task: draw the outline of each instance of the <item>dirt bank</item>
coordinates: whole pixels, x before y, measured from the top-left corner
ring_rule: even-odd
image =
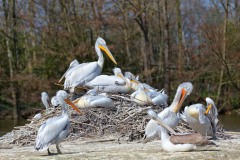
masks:
[[[240,133],[236,132],[227,132],[235,139],[227,140],[218,140],[214,142],[220,146],[216,147],[212,147],[206,150],[200,151],[187,152],[169,153],[162,151],[160,141],[157,140],[146,144],[144,144],[137,142],[125,142],[121,144],[115,141],[115,137],[104,137],[100,139],[81,138],[73,141],[67,141],[62,143],[61,148],[63,155],[57,155],[47,156],[47,152],[40,152],[34,151],[33,146],[27,147],[11,146],[8,148],[1,147],[0,152],[0,160],[13,159],[22,159],[26,160],[35,159],[56,159],[60,160],[71,159],[131,159],[172,159],[170,160],[179,159],[212,159],[210,160],[217,159],[232,160],[240,159]],[[56,153],[56,150],[54,146],[50,146],[50,150]],[[103,139],[103,142],[98,141]]]

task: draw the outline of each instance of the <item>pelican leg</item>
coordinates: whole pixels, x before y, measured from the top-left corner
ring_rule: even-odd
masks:
[[[62,154],[61,150],[60,152],[59,144],[56,144],[56,147],[58,154]]]
[[[48,147],[47,152],[48,150],[48,155],[52,155],[52,154],[49,149]]]

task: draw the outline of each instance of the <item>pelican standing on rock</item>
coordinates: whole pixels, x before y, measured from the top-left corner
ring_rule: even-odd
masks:
[[[212,144],[216,145],[214,143],[208,140],[200,134],[195,133],[191,134],[186,134],[176,135],[175,131],[161,120],[160,119],[154,111],[150,110],[148,110],[148,114],[152,120],[156,121],[157,124],[161,125],[161,129],[159,135],[161,138],[162,147],[164,151],[173,152],[179,152],[195,150],[201,147],[205,147],[207,145]],[[169,136],[167,129],[168,130],[174,135]]]
[[[80,64],[69,74],[66,78],[64,84],[64,88],[65,90],[69,90],[72,94],[74,91],[75,87],[79,86],[83,86],[88,82],[92,80],[101,73],[103,66],[104,62],[104,58],[102,53],[101,50],[103,50],[116,65],[117,63],[115,59],[109,50],[103,38],[98,37],[95,44],[95,49],[99,58],[98,59],[98,60],[99,61]]]
[[[187,82],[180,84],[178,88],[173,101],[171,105],[158,114],[158,116],[162,121],[168,125],[173,128],[175,128],[179,122],[180,119],[179,110],[181,108],[182,104],[188,95],[190,95],[192,91],[193,87],[191,83],[190,82]],[[144,138],[143,143],[153,140],[158,137],[159,137],[159,133],[161,132],[161,128],[154,120],[150,120],[147,124],[145,130],[145,134]]]
[[[186,116],[186,121],[193,130],[199,133],[204,136],[212,136],[213,139],[216,139],[216,129],[218,121],[218,117],[217,119],[218,114],[217,109],[215,105],[213,100],[208,97],[206,99],[207,104],[207,108],[205,108],[205,106],[201,104],[194,104],[188,107],[185,107],[184,112],[185,118]]]
[[[69,134],[70,130],[70,124],[69,117],[67,112],[67,108],[68,104],[74,109],[78,112],[80,113],[80,110],[72,103],[67,99],[68,95],[65,91],[61,90],[57,92],[58,101],[62,108],[62,113],[60,116],[54,117],[51,118],[44,122],[39,129],[37,135],[35,149],[39,151],[48,150],[48,154],[51,154],[49,150],[49,146],[52,144],[56,144],[57,151],[60,155],[61,153],[61,152],[59,148],[59,143]]]

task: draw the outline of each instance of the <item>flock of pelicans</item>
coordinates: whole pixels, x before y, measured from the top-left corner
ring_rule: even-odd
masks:
[[[181,151],[188,151],[197,149],[199,146],[213,144],[208,138],[216,139],[216,126],[218,122],[217,115],[217,109],[212,99],[206,98],[207,105],[195,104],[185,108],[182,114],[178,113],[186,97],[191,94],[193,87],[190,82],[185,82],[179,85],[174,98],[170,106],[167,103],[168,96],[164,92],[164,90],[159,91],[145,83],[141,83],[131,72],[125,72],[124,76],[119,68],[113,68],[114,75],[100,75],[103,67],[104,60],[102,52],[103,50],[113,62],[118,64],[106,45],[106,43],[102,38],[98,37],[95,44],[95,49],[98,56],[98,61],[94,62],[79,64],[78,60],[73,60],[70,64],[68,69],[61,78],[58,83],[60,83],[65,77],[64,89],[57,92],[55,96],[51,98],[51,105],[56,107],[61,105],[62,109],[62,114],[59,116],[50,118],[42,124],[38,131],[35,148],[37,150],[48,150],[48,154],[51,154],[48,147],[52,144],[56,144],[57,151],[60,155],[59,143],[70,133],[70,123],[67,111],[67,107],[70,106],[78,112],[81,113],[79,108],[94,107],[113,107],[114,105],[113,101],[107,96],[107,93],[131,93],[131,100],[140,105],[159,105],[165,107],[163,111],[157,114],[152,110],[148,110],[148,115],[152,118],[147,124],[145,130],[145,135],[143,141],[145,143],[160,137],[162,144],[163,150],[172,152]],[[179,123],[180,119],[185,120],[196,133],[191,134],[177,133],[173,130]],[[69,100],[67,92],[74,93],[77,89],[82,87],[90,89],[87,93],[73,101]],[[49,98],[47,92],[42,92],[42,102],[46,108],[46,112],[49,112]],[[41,118],[41,114],[37,114],[34,118],[36,120]],[[171,131],[171,137],[169,134]]]

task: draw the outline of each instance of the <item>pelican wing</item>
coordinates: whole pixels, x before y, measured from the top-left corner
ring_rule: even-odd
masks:
[[[92,87],[97,86],[104,86],[119,85],[126,85],[126,84],[123,79],[120,78],[116,76],[100,75],[98,76],[91,81],[86,84],[86,86]]]
[[[114,105],[113,101],[109,98],[104,96],[99,95],[97,96],[92,96],[91,99],[91,103],[90,101],[91,106],[96,107],[100,106],[103,107],[113,107]]]
[[[64,131],[69,122],[68,116],[60,116],[58,117],[54,117],[49,119],[45,122],[42,125],[39,129],[36,141],[36,144],[35,149],[38,150],[46,150],[51,143],[57,138],[62,131]]]
[[[84,65],[81,65],[81,67],[79,67],[72,72],[66,79],[64,83],[64,89],[67,89],[71,87],[82,86],[93,79],[100,74],[102,69],[98,64],[97,62],[91,62]]]

